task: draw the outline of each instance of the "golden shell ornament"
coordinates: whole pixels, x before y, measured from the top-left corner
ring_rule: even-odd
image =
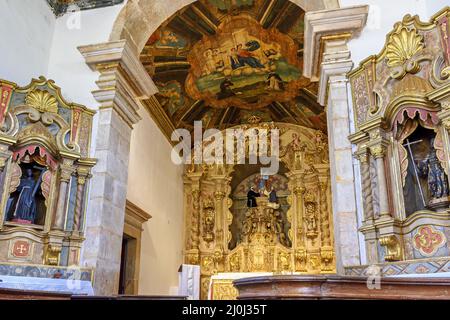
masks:
[[[388,66],[393,67],[404,64],[408,60],[424,48],[423,37],[417,33],[415,29],[409,30],[405,27],[402,27],[393,34],[390,37],[389,41],[387,45],[387,50],[386,57],[388,61]]]
[[[50,94],[49,92],[37,89],[35,89],[27,95],[25,102],[28,106],[32,107],[40,112],[46,112],[57,113],[58,109],[58,103],[55,97]]]

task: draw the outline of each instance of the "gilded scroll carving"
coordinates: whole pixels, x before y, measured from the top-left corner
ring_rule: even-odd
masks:
[[[415,29],[410,30],[405,27],[401,26],[398,30],[391,35],[388,41],[386,49],[386,58],[388,62],[387,65],[395,70],[392,73],[393,78],[402,78],[407,72],[415,73],[420,70],[420,66],[417,61],[410,60],[424,48],[423,36],[417,34]],[[399,66],[402,69],[394,69]]]
[[[396,235],[390,235],[389,236],[385,236],[380,238],[379,241],[381,246],[385,247],[386,250],[385,255],[385,261],[398,261],[402,259],[402,249],[401,244]]]

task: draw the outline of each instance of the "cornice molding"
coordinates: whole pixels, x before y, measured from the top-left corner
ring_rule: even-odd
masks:
[[[346,82],[348,81],[346,75],[353,67],[353,63],[350,57],[349,51],[347,58],[342,60],[323,62],[321,67],[319,87],[318,97],[318,101],[322,106],[326,105],[328,97],[328,90],[330,78],[334,76],[339,77],[334,80],[339,81]]]
[[[319,76],[321,57],[322,53],[320,49],[321,45],[321,38],[328,36],[345,35],[346,41],[358,35],[366,23],[369,9],[368,5],[362,5],[329,10],[315,11],[305,13],[305,43],[304,66],[304,76],[309,78],[313,81],[317,81]]]
[[[130,225],[141,230],[142,230],[142,226],[145,222],[149,221],[152,217],[151,215],[130,201],[126,199],[125,222]]]
[[[141,119],[138,112],[142,104],[141,100],[149,99],[159,91],[140,61],[138,55],[134,53],[126,40],[109,42],[78,47],[88,66],[94,71],[100,72],[100,76],[97,82],[99,90],[93,91],[94,96],[98,102],[102,104],[101,108],[112,108],[116,110],[127,123],[131,126],[136,123]]]

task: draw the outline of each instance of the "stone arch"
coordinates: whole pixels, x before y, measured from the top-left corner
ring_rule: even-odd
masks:
[[[168,7],[166,1],[156,0],[141,0],[139,1],[130,1],[123,7],[114,24],[110,37],[110,41],[127,40],[130,46],[137,55],[141,52],[149,38],[158,27],[179,10],[198,0],[171,0],[171,5]],[[338,0],[290,0],[307,12],[321,10],[339,8]]]

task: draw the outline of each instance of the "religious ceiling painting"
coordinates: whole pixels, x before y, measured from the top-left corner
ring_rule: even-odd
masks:
[[[227,11],[233,9],[238,9],[244,7],[251,7],[254,3],[255,0],[208,0],[209,3],[217,8],[222,11]]]
[[[301,67],[297,55],[297,49],[293,40],[275,29],[267,30],[251,17],[246,15],[240,15],[227,18],[218,28],[215,36],[205,37],[192,48],[187,58],[191,65],[191,69],[185,84],[189,95],[196,100],[203,100],[209,105],[224,108],[237,105],[246,109],[257,109],[265,106],[275,101],[285,102],[290,100],[296,96],[299,89],[309,82],[301,77]]]
[[[22,87],[8,81],[0,80],[0,208],[0,249],[0,259],[0,263],[28,264],[60,266],[79,265],[81,244],[84,240],[83,231],[88,190],[86,181],[90,178],[91,169],[97,161],[89,157],[93,116],[95,112],[79,104],[69,103],[62,97],[60,88],[55,85],[53,81],[42,78],[32,80],[28,86]]]
[[[141,60],[160,90],[155,99],[165,114],[161,127],[193,129],[194,120],[209,124],[207,128],[223,129],[244,123],[271,121],[283,122],[305,126],[326,132],[326,122],[324,110],[317,102],[318,83],[310,83],[303,75],[304,11],[292,2],[285,0],[199,0],[177,12],[160,26],[149,39],[141,55]],[[150,112],[158,107],[151,103],[148,108]]]
[[[353,94],[356,132],[349,137],[358,148],[356,155],[360,160],[364,215],[364,222],[360,230],[366,237],[367,261],[371,263],[399,261],[450,256],[445,235],[450,233],[450,195],[448,174],[450,155],[449,133],[450,125],[450,76],[449,26],[450,12],[448,8],[438,13],[427,23],[420,21],[418,17],[405,16],[402,22],[397,23],[387,37],[386,45],[380,54],[369,57],[349,75]]]

